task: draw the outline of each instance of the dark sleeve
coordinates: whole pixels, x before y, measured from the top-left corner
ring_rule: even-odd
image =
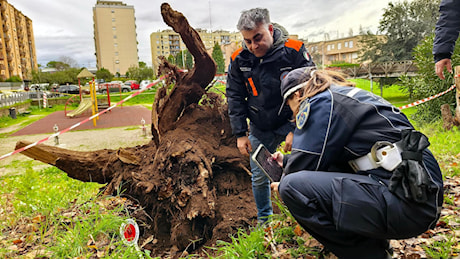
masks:
[[[232,129],[232,133],[238,137],[244,136],[248,130],[247,119],[248,115],[248,111],[247,99],[248,93],[241,72],[239,68],[234,60],[232,60],[229,66],[228,71],[226,90],[227,99],[228,105],[228,111],[231,125]]]
[[[291,155],[287,159],[285,173],[287,174],[303,170],[320,171],[328,171],[331,165],[335,164],[343,151],[345,145],[352,134],[351,128],[344,125],[341,118],[333,111],[334,107],[331,94],[328,90],[311,98],[310,105],[310,110],[308,118],[305,124],[300,130],[298,125],[295,132]]]
[[[460,25],[460,4],[458,0],[442,0],[439,10],[440,16],[436,24],[435,33],[435,37],[433,47],[433,53],[435,62],[445,58],[451,58],[454,50],[456,41],[459,35]]]

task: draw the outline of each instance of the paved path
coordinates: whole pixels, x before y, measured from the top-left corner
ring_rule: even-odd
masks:
[[[93,125],[93,121],[91,120],[73,129],[74,130],[80,130],[97,129],[117,127],[128,126],[141,126],[141,120],[144,119],[146,125],[150,130],[151,118],[151,110],[139,105],[133,106],[116,107],[109,111],[99,116],[99,120],[96,121],[96,126]],[[53,127],[57,123],[59,130],[64,130],[73,125],[86,119],[91,116],[91,112],[89,109],[88,111],[76,117],[72,118],[66,117],[63,111],[58,111],[51,114],[42,119],[31,124],[11,135],[12,136],[28,135],[48,133],[54,133]]]

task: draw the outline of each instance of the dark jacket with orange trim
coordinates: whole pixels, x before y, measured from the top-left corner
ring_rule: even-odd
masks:
[[[291,127],[293,131],[293,126],[290,120],[292,116],[291,110],[287,107],[278,115],[282,100],[280,88],[281,80],[289,71],[300,67],[311,66],[315,66],[303,43],[300,41],[289,39],[287,31],[279,25],[274,24],[274,44],[264,57],[258,58],[249,51],[245,45],[233,54],[229,65],[226,92],[229,110],[229,116],[233,134],[239,137],[246,135],[248,129],[247,118],[249,118],[251,125],[251,132],[255,126],[259,131],[275,131],[280,128]]]

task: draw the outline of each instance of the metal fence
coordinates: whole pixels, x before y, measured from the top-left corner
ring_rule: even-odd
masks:
[[[29,99],[29,94],[24,92],[25,93],[12,93],[7,95],[3,94],[0,94],[0,107],[9,106],[13,105],[17,103],[23,102]]]

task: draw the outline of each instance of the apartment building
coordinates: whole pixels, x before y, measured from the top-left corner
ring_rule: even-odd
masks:
[[[317,65],[321,65],[325,66],[333,64],[335,62],[359,63],[359,53],[362,47],[360,42],[363,36],[364,35],[356,35],[358,36],[353,36],[331,40],[328,40],[316,42],[305,42],[305,45],[312,56],[314,61]],[[384,35],[377,35],[374,37],[380,38],[385,37]]]
[[[135,12],[133,6],[125,4],[120,1],[106,1],[98,0],[93,10],[94,30],[94,36],[97,66],[98,69],[104,68],[108,70],[113,74],[125,75],[129,67],[134,66],[138,66],[139,58],[138,59],[137,38],[135,20]]]
[[[9,4],[6,0],[0,0],[0,25],[2,29],[2,33],[0,35],[0,79],[5,80],[16,75],[23,80],[32,80],[32,71],[38,69],[35,45],[32,22],[32,20],[23,14],[13,6]]]
[[[151,47],[152,65],[153,69],[156,70],[159,64],[159,57],[163,56],[167,58],[171,55],[175,57],[181,50],[185,50],[186,48],[185,44],[181,41],[180,35],[172,30],[169,29],[151,33],[150,38]],[[240,32],[231,32],[222,30],[209,32],[209,31],[201,29],[196,29],[208,52],[211,56],[216,41],[221,47],[225,61],[225,68],[228,67],[231,55],[235,51],[240,47],[241,47],[242,37]]]

